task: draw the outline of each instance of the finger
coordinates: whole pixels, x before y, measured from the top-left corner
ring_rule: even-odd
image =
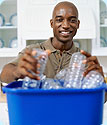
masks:
[[[90,57],[91,55],[91,54],[83,50],[79,51],[82,52],[80,53],[86,56],[86,57]]]
[[[40,68],[40,64],[32,65],[32,64],[28,62],[23,60],[24,61],[20,61],[19,66],[18,64],[19,68],[24,68],[29,71],[31,71],[37,74],[40,73],[36,70],[39,68]]]
[[[51,54],[51,51],[49,50],[45,50],[44,53],[42,53],[39,57],[39,58],[43,58],[41,57],[44,56],[46,57],[46,56]],[[37,52],[35,48],[32,52],[32,56],[34,56],[38,53]]]
[[[51,50],[45,50],[45,51],[49,56],[51,54]]]
[[[31,79],[40,80],[40,77],[36,75],[32,75],[32,73],[28,73],[27,76],[31,78]]]
[[[33,75],[30,71],[29,73],[27,69],[23,67],[22,69],[21,67],[21,71],[23,75],[23,76],[27,76],[31,78],[32,79],[40,80],[40,77],[36,76],[38,75]]]
[[[93,61],[97,64],[99,64],[98,60],[96,56],[93,56],[89,57],[85,60],[87,60],[87,62]]]
[[[86,64],[85,68],[87,68],[93,65],[94,65],[96,64],[92,61],[87,63]]]
[[[37,53],[36,49],[35,51],[34,49],[31,54],[33,55],[31,56],[35,56]]]
[[[100,66],[95,64],[96,65],[93,65],[87,68],[88,71],[99,69],[100,69]]]
[[[89,72],[88,69],[93,65],[97,65],[92,61],[88,63],[87,63],[85,67],[84,76]]]
[[[90,57],[89,57],[84,60],[83,61],[84,64],[88,63],[93,61],[95,64],[99,64],[98,60],[96,56],[92,56]]]
[[[36,65],[38,61],[36,61],[38,60],[34,58],[30,55],[27,55],[25,52],[24,56],[20,59],[20,61],[24,61],[29,63],[33,65],[34,67]]]
[[[32,55],[32,49],[29,49],[27,48],[24,53],[29,54],[27,55]]]
[[[27,68],[22,67],[18,67],[19,72],[24,76],[27,76],[28,72],[26,69]]]
[[[85,70],[84,75],[87,75],[90,71],[94,70],[99,72],[103,75],[102,67],[98,65],[94,64],[96,65],[93,65],[89,67]]]

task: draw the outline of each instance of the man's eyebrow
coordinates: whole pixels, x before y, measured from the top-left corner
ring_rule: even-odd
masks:
[[[61,18],[63,16],[57,16],[54,18]]]
[[[77,17],[75,16],[70,16],[70,18],[76,18],[77,20]]]
[[[68,18],[73,18],[77,19],[77,17],[75,16],[71,16]],[[60,16],[56,16],[55,18],[61,18],[63,16],[58,15]]]

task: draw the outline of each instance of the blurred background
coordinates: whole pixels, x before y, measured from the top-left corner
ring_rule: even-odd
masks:
[[[50,21],[52,13],[53,7],[59,2],[63,0],[44,0],[46,1],[40,0],[0,0],[0,71],[1,71],[4,65],[16,57],[19,51],[26,47],[25,46],[33,43],[42,42],[53,36],[52,30],[50,26]],[[79,11],[80,27],[77,34],[74,39],[75,45],[86,51],[91,53],[93,55],[97,56],[104,70],[105,76],[107,76],[107,62],[106,64],[107,56],[107,0],[67,0],[73,2],[77,7]]]

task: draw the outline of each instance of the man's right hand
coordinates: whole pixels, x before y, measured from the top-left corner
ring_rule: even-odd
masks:
[[[38,60],[34,58],[32,54],[32,50],[26,49],[23,55],[20,59],[18,63],[17,70],[17,72],[21,75],[19,76],[23,76],[23,77],[27,76],[33,79],[39,80],[41,79],[37,76],[31,73],[32,72],[36,73],[34,74],[39,74],[39,72],[37,70],[38,67],[40,67],[40,64],[38,64]]]

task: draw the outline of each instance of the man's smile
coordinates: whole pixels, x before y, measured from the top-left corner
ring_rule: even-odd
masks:
[[[71,31],[59,31],[59,33],[63,36],[68,36],[73,32]]]

